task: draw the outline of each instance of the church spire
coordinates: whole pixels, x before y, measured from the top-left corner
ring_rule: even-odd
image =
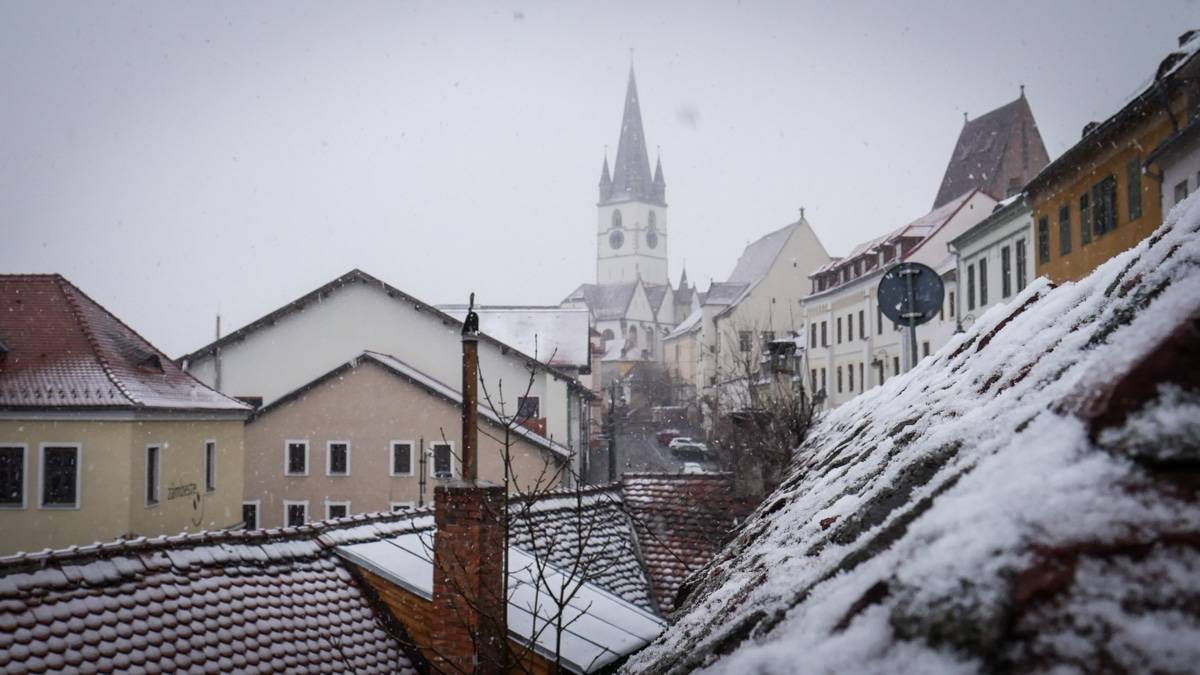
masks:
[[[611,191],[612,182],[610,174],[609,165],[606,150],[603,164],[601,177],[599,183],[599,198],[602,202],[609,198]]]
[[[662,168],[661,159],[661,152],[657,158],[653,181],[652,198],[659,203],[665,203],[665,181]]]
[[[613,171],[611,192],[609,196],[610,200],[623,200],[627,199],[646,200],[652,199],[652,182],[634,70],[631,63],[628,82],[620,137]]]

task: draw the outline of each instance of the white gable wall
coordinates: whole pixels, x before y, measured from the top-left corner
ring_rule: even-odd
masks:
[[[360,282],[352,282],[332,291],[330,295],[253,332],[221,349],[222,392],[234,396],[261,396],[267,404],[368,350],[390,354],[454,388],[461,389],[461,355],[460,326],[399,297],[391,299],[382,287]],[[530,373],[524,359],[482,339],[479,343],[481,379],[494,397],[499,395],[499,382],[503,381],[508,414],[516,412],[516,397],[525,391]],[[567,388],[565,382],[554,383],[554,377],[539,368],[536,373],[530,395],[540,397],[543,414],[547,419],[547,433],[556,441],[567,444]],[[210,354],[188,364],[188,371],[210,387],[216,384],[214,361]],[[458,429],[447,431],[447,437],[459,435]]]

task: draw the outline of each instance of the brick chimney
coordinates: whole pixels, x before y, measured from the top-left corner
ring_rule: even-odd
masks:
[[[500,673],[505,671],[506,595],[503,580],[503,554],[505,543],[505,492],[503,486],[480,481],[455,481],[435,488],[435,521],[433,605],[434,625],[432,631],[433,663],[441,671],[472,673]]]
[[[432,648],[432,661],[437,670],[470,673],[504,673],[507,669],[506,585],[504,578],[504,558],[506,539],[506,496],[504,487],[477,479],[478,316],[473,310],[474,293],[462,332],[463,377],[462,398],[462,478],[434,487],[435,521]]]

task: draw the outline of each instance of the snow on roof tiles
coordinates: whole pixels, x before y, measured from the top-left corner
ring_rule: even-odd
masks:
[[[383,629],[372,599],[318,535],[324,530],[362,530],[390,536],[407,530],[407,521],[417,515],[349,518],[284,530],[212,533],[120,542],[0,559],[0,667],[12,672],[166,672],[199,668],[199,672],[298,672],[417,673],[398,640]]]
[[[3,309],[0,332],[7,353],[0,360],[0,409],[153,409],[248,413],[250,408],[207,387],[188,375],[161,352],[59,274],[45,275],[0,275],[0,305]]]
[[[485,334],[524,353],[556,367],[586,368],[589,364],[589,333],[590,323],[588,311],[582,308],[515,306],[510,307],[482,306],[475,309],[480,319],[480,330]],[[460,321],[464,320],[468,310],[467,305],[438,305],[439,309]]]
[[[727,540],[735,522],[732,482],[729,475],[694,475],[651,473],[626,473],[622,480],[625,498],[637,528],[638,538],[658,604],[665,614],[674,608],[676,595],[687,577],[704,566],[720,549]]]
[[[1200,199],[1192,196],[1147,240],[1108,261],[1087,278],[1055,288],[1039,279],[1007,305],[997,305],[918,367],[824,415],[798,450],[783,483],[741,527],[736,537],[709,565],[667,632],[623,667],[627,673],[685,672],[702,667],[712,673],[869,672],[897,673],[1007,671],[1189,672],[1200,658],[1200,510],[1193,482],[1200,444]]]

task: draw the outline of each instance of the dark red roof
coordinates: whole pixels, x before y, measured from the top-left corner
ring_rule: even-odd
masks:
[[[688,475],[683,474],[628,473],[623,476],[624,498],[637,530],[638,539],[656,600],[664,613],[674,610],[676,596],[685,579],[710,561],[726,542],[735,524],[732,477],[727,474]]]
[[[5,346],[0,356],[0,409],[66,409],[125,408],[249,412],[249,407],[210,389],[186,373],[151,344],[60,275],[0,275],[0,341]]]
[[[405,528],[413,516],[362,516],[284,530],[212,533],[123,542],[0,559],[0,670],[11,672],[194,672],[383,673],[416,672],[401,645],[407,639],[333,551],[338,544]]]

